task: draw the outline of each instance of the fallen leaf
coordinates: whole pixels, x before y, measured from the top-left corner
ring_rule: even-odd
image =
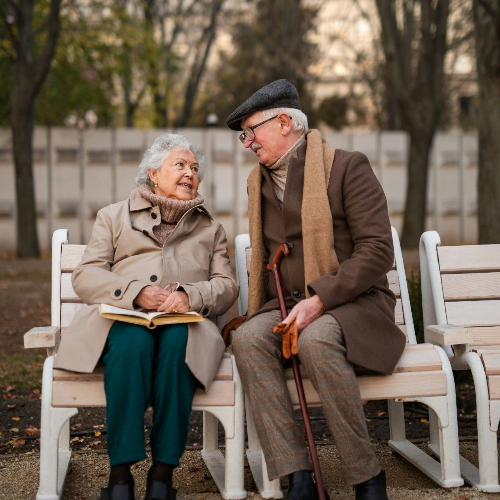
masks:
[[[8,386],[5,390],[6,394],[7,393],[14,391],[15,391],[15,387],[13,386]]]
[[[422,418],[421,417],[420,422],[424,423],[428,423],[428,420],[424,418]]]
[[[463,493],[465,494],[461,494],[459,497],[460,500],[469,500],[472,496],[472,494],[468,493]]]
[[[18,406],[14,404],[12,405],[7,405],[8,410],[12,410],[16,408]]]
[[[40,394],[40,390],[38,389],[34,389],[32,392],[33,394],[38,395]]]
[[[20,417],[12,417],[12,420],[16,421],[20,421]]]
[[[30,436],[39,436],[40,434],[40,429],[36,428],[31,425],[26,429],[25,430],[26,434],[27,434]]]
[[[19,432],[19,429],[17,428],[12,428],[11,427],[10,432],[17,433]]]
[[[102,433],[99,431],[95,431],[94,434],[96,437],[101,436]]]
[[[84,441],[84,440],[78,437],[75,437],[69,441],[72,443],[80,443]]]
[[[100,441],[92,441],[94,442],[90,442],[89,445],[89,446],[93,447],[91,446],[96,446],[100,444],[102,442]]]
[[[20,438],[16,438],[12,439],[12,444],[17,447],[18,446],[22,446],[24,445],[26,441],[24,439]]]
[[[206,493],[210,491],[211,491],[211,487],[209,486],[205,486],[205,487],[201,489],[202,494],[203,493]]]
[[[94,463],[94,461],[87,461],[87,465],[93,465]]]

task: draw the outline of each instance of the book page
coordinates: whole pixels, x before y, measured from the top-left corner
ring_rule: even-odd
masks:
[[[136,317],[145,319],[150,320],[149,315],[146,313],[138,311],[125,309],[105,304],[100,304],[99,309],[99,314],[105,314],[122,315]]]
[[[166,316],[177,317],[181,318],[185,316],[189,317],[192,316],[197,317],[195,316],[200,316],[198,313],[194,312],[179,313],[167,312],[163,312],[153,311],[147,314],[148,319],[152,320],[154,318],[161,316]]]

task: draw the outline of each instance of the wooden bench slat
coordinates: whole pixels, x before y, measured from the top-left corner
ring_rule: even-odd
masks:
[[[470,300],[487,299],[500,299],[500,271],[499,273],[449,274],[442,275],[442,281],[444,300],[447,301]]]
[[[401,325],[405,323],[404,316],[401,299],[397,299],[396,305],[395,308],[395,321],[397,325]]]
[[[487,375],[500,375],[500,349],[497,353],[488,352],[484,353],[480,353],[481,358]]]
[[[78,296],[75,292],[72,285],[71,279],[72,273],[65,273],[67,272],[61,274],[61,302],[64,303],[70,302],[77,303],[82,303],[81,299]]]
[[[471,343],[475,346],[493,346],[498,345],[500,349],[500,326],[490,326],[488,327],[470,327],[471,332],[472,330],[473,340]]]
[[[410,397],[439,396],[446,395],[447,390],[446,381],[446,375],[444,371],[433,371],[429,372],[399,373],[388,376],[368,376],[358,377],[358,382],[362,400],[374,400]],[[303,381],[307,404],[321,404],[319,396],[312,385],[311,380],[307,379]],[[287,386],[289,390],[293,404],[298,406],[299,402],[294,380],[287,380]]]
[[[470,344],[469,349],[470,350],[476,352],[479,354],[494,353],[500,352],[500,345],[481,346],[471,345]]]
[[[52,403],[53,407],[102,407],[106,406],[106,402],[104,389],[104,385],[102,381],[54,381]],[[234,406],[235,399],[234,392],[234,381],[223,380],[221,381],[214,381],[207,392],[197,389],[193,402],[193,409],[198,406]]]
[[[490,400],[496,400],[500,399],[500,375],[489,375],[491,376],[487,376],[488,386],[489,390]]]
[[[479,301],[467,301],[445,302],[448,324],[460,326],[489,326],[500,325],[500,300],[493,300]]]
[[[61,272],[71,272],[75,269],[82,259],[83,255],[86,245],[81,245],[68,244],[62,245],[61,260]]]
[[[87,305],[83,303],[62,303],[61,306],[61,328],[62,330],[68,327],[73,319],[75,315],[78,311]]]
[[[494,245],[482,245],[446,246],[441,246],[437,248],[440,266],[440,270],[442,274],[449,273],[484,272],[500,271],[500,244]]]
[[[104,366],[97,366],[93,373],[82,373],[74,372],[58,369],[53,369],[53,381],[77,381],[81,382],[88,381],[103,381],[104,373],[105,369]],[[215,377],[215,380],[233,380],[233,369],[230,357],[224,357],[222,360]]]

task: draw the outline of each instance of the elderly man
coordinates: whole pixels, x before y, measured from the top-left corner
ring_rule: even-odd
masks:
[[[292,250],[281,266],[282,283],[289,313],[285,323],[295,320],[299,331],[298,355],[321,399],[329,428],[337,446],[345,483],[355,485],[356,500],[387,500],[384,472],[380,468],[368,435],[355,370],[360,368],[386,374],[392,373],[404,348],[406,338],[394,322],[395,298],[388,286],[386,275],[393,263],[393,247],[386,198],[365,155],[331,148],[317,130],[308,130],[307,117],[301,112],[298,92],[288,80],[278,80],[260,89],[232,113],[227,120],[228,127],[241,132],[240,139],[244,146],[251,149],[260,160],[248,179],[250,236],[252,244],[248,320],[234,332],[232,343],[238,367],[251,404],[256,427],[266,460],[270,480],[288,474],[290,485],[285,500],[311,500],[317,498],[304,438],[296,425],[290,397],[286,387],[281,341],[272,328],[281,320],[275,283],[265,267],[282,243],[287,242]]]

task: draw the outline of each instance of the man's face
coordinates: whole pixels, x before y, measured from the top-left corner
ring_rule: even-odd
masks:
[[[282,133],[282,124],[279,116],[274,119],[267,122],[254,129],[255,139],[252,141],[245,137],[244,146],[247,148],[251,148],[258,158],[260,163],[266,166],[273,165],[289,148],[286,137]],[[242,120],[242,126],[243,130],[260,123],[266,119],[262,111],[259,111]]]

